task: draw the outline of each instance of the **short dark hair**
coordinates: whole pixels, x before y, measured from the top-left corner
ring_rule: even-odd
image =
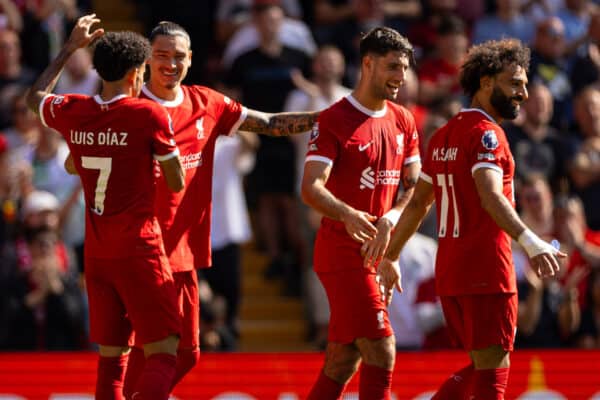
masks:
[[[127,72],[133,68],[138,67],[145,63],[151,54],[151,49],[149,41],[141,35],[130,31],[124,31],[120,32],[108,32],[99,38],[94,46],[93,59],[93,65],[99,75],[104,81],[111,82],[117,81],[124,78]]]
[[[412,61],[414,52],[413,47],[406,37],[402,36],[400,33],[393,29],[388,27],[376,27],[371,30],[361,38],[359,47],[360,49],[360,57],[362,58],[368,54],[373,53],[377,55],[384,56],[391,51],[398,51],[404,54]]]
[[[491,40],[471,47],[467,55],[467,59],[463,64],[460,76],[460,83],[466,95],[472,98],[480,88],[480,79],[485,76],[493,77],[502,72],[506,66],[515,64],[522,67],[527,71],[529,69],[530,55],[530,49],[524,45],[519,39]]]
[[[188,32],[181,26],[173,22],[169,21],[161,21],[153,28],[149,36],[150,43],[153,43],[156,37],[160,35],[171,36],[180,36],[184,37],[187,41],[189,46],[191,46],[191,39]]]

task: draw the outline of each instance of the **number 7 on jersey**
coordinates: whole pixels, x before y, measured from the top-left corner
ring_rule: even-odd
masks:
[[[97,214],[102,215],[104,211],[104,202],[106,195],[106,191],[109,177],[110,177],[112,166],[112,159],[109,157],[90,157],[82,156],[82,168],[99,170],[98,178],[96,183],[94,205],[93,211]]]

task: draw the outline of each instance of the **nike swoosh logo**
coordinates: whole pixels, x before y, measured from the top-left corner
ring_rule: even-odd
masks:
[[[371,141],[363,145],[362,144],[358,146],[358,150],[361,152],[367,149],[373,142]]]

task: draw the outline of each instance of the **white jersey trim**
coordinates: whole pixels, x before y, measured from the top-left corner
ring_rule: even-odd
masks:
[[[493,117],[492,117],[483,110],[478,108],[464,108],[459,112],[478,112],[482,114],[488,119],[492,122],[497,123]]]
[[[42,123],[45,127],[48,127],[44,117],[44,104],[47,99],[51,96],[55,96],[55,95],[51,93],[47,93],[42,99],[39,105],[39,116]]]
[[[416,162],[420,162],[421,160],[421,159],[420,155],[416,155],[409,157],[405,159],[403,164],[406,165]]]
[[[491,169],[500,174],[503,175],[503,170],[497,165],[492,163],[484,162],[479,162],[481,163],[476,163],[472,168],[471,170],[472,176],[476,170],[482,168],[486,168]]]
[[[174,100],[166,100],[159,97],[153,94],[145,83],[142,88],[142,92],[149,98],[154,101],[165,107],[172,108],[177,107],[183,103],[184,98],[184,94],[183,89],[179,86]]]
[[[334,161],[329,158],[323,156],[315,155],[310,155],[306,157],[305,162],[305,163],[309,161],[316,161],[324,163],[328,165],[328,166],[332,166]]]
[[[380,118],[385,116],[387,111],[387,106],[384,102],[384,107],[380,110],[372,110],[368,108],[365,107],[361,104],[350,94],[350,95],[346,96],[346,99],[357,109],[363,113],[375,118]]]
[[[159,161],[159,162],[168,160],[175,157],[179,155],[179,149],[177,148],[172,152],[164,155],[160,155],[154,154],[153,156],[155,160]]]
[[[124,98],[128,97],[128,96],[124,94],[120,94],[106,101],[103,100],[100,96],[101,95],[94,95],[93,98],[97,103],[101,105],[105,104],[109,104],[115,102]]]
[[[432,185],[433,185],[433,179],[428,175],[424,172],[422,170],[419,175],[420,178],[426,182]]]
[[[248,115],[248,109],[242,105],[242,109],[239,117],[235,124],[231,127],[230,131],[227,134],[227,136],[231,136],[236,133],[239,128],[241,125],[246,119]]]

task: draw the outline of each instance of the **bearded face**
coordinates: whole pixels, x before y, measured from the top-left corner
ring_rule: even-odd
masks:
[[[498,113],[503,119],[512,120],[518,116],[520,108],[520,104],[523,100],[522,96],[509,97],[495,84],[490,98],[490,103]]]

